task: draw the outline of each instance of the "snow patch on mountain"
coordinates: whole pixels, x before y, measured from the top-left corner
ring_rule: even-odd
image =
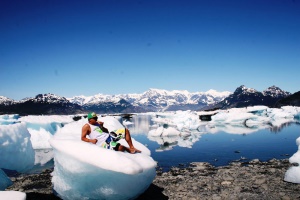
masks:
[[[0,105],[6,105],[4,106],[9,105],[10,105],[14,103],[15,103],[15,101],[9,98],[2,96],[0,96]]]

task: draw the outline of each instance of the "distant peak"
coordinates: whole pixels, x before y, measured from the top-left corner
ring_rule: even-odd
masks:
[[[247,93],[245,92],[249,93],[253,93],[258,92],[258,91],[252,88],[248,88],[244,85],[242,85],[236,89],[234,93]]]
[[[273,97],[276,96],[280,96],[285,97],[291,95],[291,93],[283,90],[278,87],[274,85],[272,86],[271,86],[265,90],[263,92],[264,95],[273,96]]]

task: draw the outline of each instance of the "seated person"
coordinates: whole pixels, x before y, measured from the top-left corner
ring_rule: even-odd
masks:
[[[97,121],[98,119],[97,114],[93,112],[88,114],[88,123],[87,123],[82,127],[82,131],[81,140],[86,142],[90,142],[99,146],[104,147],[102,148],[112,149],[116,151],[126,151],[130,153],[140,153],[141,151],[137,149],[133,146],[130,133],[128,129],[126,128],[119,129],[113,132],[109,133],[108,129],[103,126],[104,122]],[[122,138],[126,138],[125,139],[129,146],[129,148],[117,143],[117,139],[118,140]],[[89,135],[89,138],[87,138],[87,135]]]

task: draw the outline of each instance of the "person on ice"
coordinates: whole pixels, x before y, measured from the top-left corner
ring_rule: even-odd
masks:
[[[141,151],[137,149],[133,146],[130,133],[128,129],[126,128],[119,129],[109,133],[108,129],[103,126],[104,122],[98,121],[98,117],[97,117],[96,113],[93,112],[88,114],[87,119],[88,117],[88,123],[87,123],[82,127],[82,131],[81,140],[86,142],[90,142],[97,145],[107,149],[111,149],[117,151],[122,151],[122,152],[126,151],[130,153],[140,153]],[[125,139],[129,146],[129,148],[124,146],[117,142],[118,140],[124,138],[126,138]],[[89,138],[87,136],[88,134]]]

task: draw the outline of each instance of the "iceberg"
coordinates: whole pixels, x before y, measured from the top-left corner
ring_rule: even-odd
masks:
[[[31,135],[31,139],[32,145],[34,149],[47,149],[51,148],[49,141],[57,131],[61,129],[65,124],[72,123],[73,119],[71,115],[64,116],[56,115],[48,115],[38,116],[31,115],[27,116],[20,117],[20,119],[18,120],[25,123],[27,128]]]
[[[19,115],[17,114],[12,114],[8,115],[0,115],[0,125],[4,125],[13,124],[18,122]]]
[[[30,138],[30,134],[28,131],[25,123],[15,123],[17,124],[0,125],[0,145],[1,149],[0,154],[0,168],[6,169],[15,170],[19,172],[25,172],[30,169],[34,166],[35,157],[34,150],[31,143]]]
[[[84,142],[80,140],[81,136],[81,128],[87,122],[86,118],[72,123],[72,126],[68,124],[59,131],[50,139],[50,143],[54,151],[54,170],[52,180],[54,189],[61,198],[66,199],[131,199],[135,198],[144,192],[152,182],[156,175],[156,162],[151,158],[149,149],[137,141],[132,138],[133,145],[142,151],[142,153],[132,154],[104,149],[93,144]],[[104,122],[104,125],[110,132],[124,126],[119,121],[112,117],[101,117],[99,120]],[[123,139],[119,141],[122,145],[127,146],[127,142]]]

